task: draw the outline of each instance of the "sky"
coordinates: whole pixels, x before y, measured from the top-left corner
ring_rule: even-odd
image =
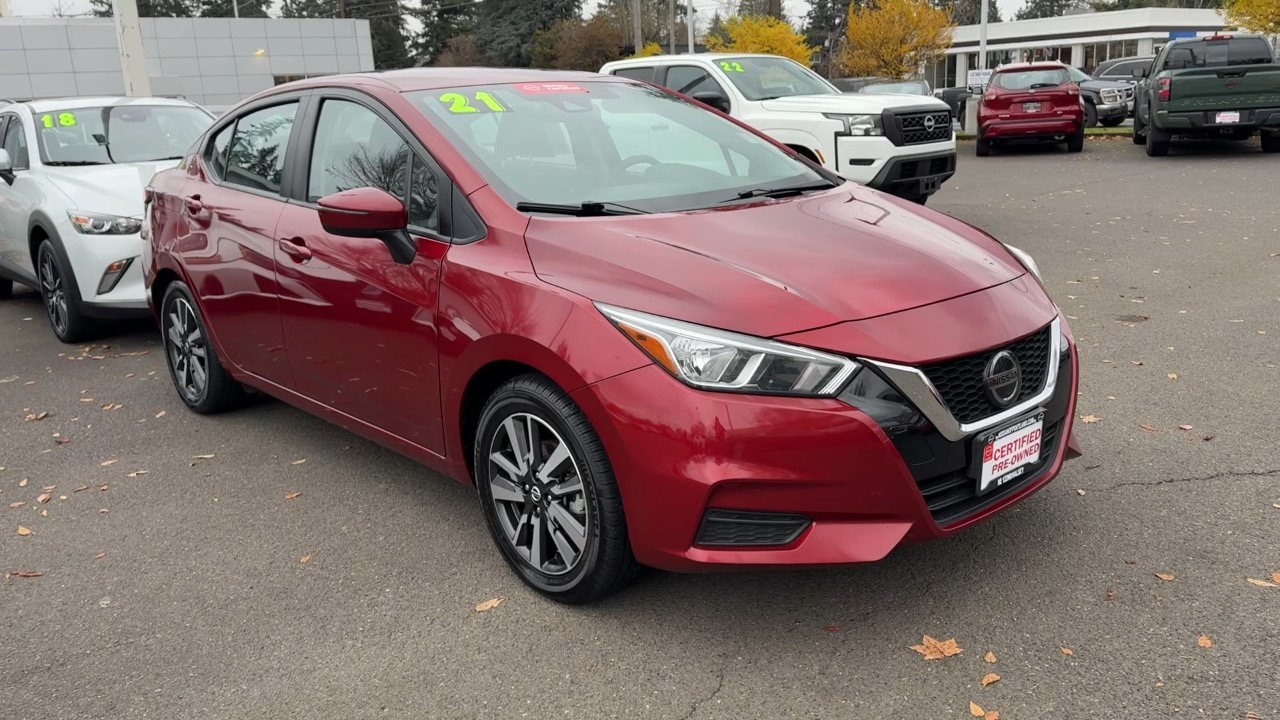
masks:
[[[9,0],[14,15],[33,16],[68,15],[87,14],[90,6],[89,0]],[[783,0],[784,11],[794,24],[800,25],[809,8],[808,0]],[[691,0],[697,12],[706,12],[708,17],[717,10],[726,7],[732,7],[737,4],[734,0]],[[1014,12],[1023,4],[1023,0],[996,0],[1003,16],[1011,18]],[[590,15],[600,0],[584,0],[585,14]]]

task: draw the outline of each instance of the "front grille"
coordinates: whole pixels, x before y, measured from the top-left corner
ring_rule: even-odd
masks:
[[[784,546],[794,541],[810,524],[809,518],[799,515],[776,513],[752,512],[712,509],[705,514],[695,540],[695,546]]]
[[[902,145],[911,145],[944,141],[950,139],[952,134],[952,119],[949,111],[925,112],[897,115],[895,117]],[[933,121],[933,129],[926,129],[926,121],[930,117]]]
[[[994,404],[988,395],[983,375],[986,365],[993,355],[1001,350],[1008,350],[1017,358],[1022,374],[1022,389],[1012,404],[1016,404],[1038,393],[1044,385],[1050,357],[1052,325],[1041,330],[1002,348],[996,348],[982,353],[923,367],[922,370],[935,387],[954,418],[961,423],[976,422],[999,412],[1003,409]]]
[[[935,523],[943,527],[969,516],[1039,478],[1044,470],[1049,467],[1058,450],[1058,442],[1063,422],[1059,421],[1045,425],[1039,460],[1025,471],[1022,476],[984,495],[977,495],[978,480],[967,471],[961,470],[926,479],[916,481]]]

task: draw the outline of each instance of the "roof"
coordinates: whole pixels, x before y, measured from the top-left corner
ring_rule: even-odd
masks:
[[[154,106],[159,105],[191,107],[199,107],[189,101],[169,98],[148,97],[91,96],[82,97],[48,98],[28,101],[23,104],[30,108],[33,113],[47,112],[51,111],[94,107],[140,105]]]
[[[1066,65],[1057,61],[1039,61],[1035,62],[1022,62],[1002,64],[996,67],[994,71],[1015,71],[1049,69],[1064,69]]]
[[[427,90],[474,85],[501,84],[533,82],[567,82],[597,80],[616,81],[613,77],[590,72],[517,68],[459,67],[421,67],[389,71],[321,76],[287,83],[270,89],[274,91],[304,87],[330,86],[357,83],[382,84],[400,92]]]
[[[633,57],[615,61],[611,61],[608,65],[639,64],[659,62],[686,61],[692,59],[709,59],[731,57],[739,58],[748,57],[774,58],[787,59],[777,55],[764,53],[737,53],[715,52],[704,52],[706,53],[680,54],[668,54],[639,57]]]

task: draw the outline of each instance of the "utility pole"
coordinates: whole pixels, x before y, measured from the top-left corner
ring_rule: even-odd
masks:
[[[339,18],[347,18],[347,7],[346,0],[339,0],[338,6],[339,8]]]
[[[233,8],[233,16],[236,18],[240,18],[238,8],[239,4],[239,0],[231,0]]]
[[[688,43],[687,54],[695,54],[695,40],[694,15],[697,11],[693,4],[693,0],[685,0],[686,13],[687,35]]]
[[[125,88],[125,95],[131,97],[145,97],[151,95],[151,90],[141,34],[136,0],[112,0],[111,3]]]
[[[675,54],[675,32],[676,26],[675,17],[675,0],[669,0],[669,31],[668,35],[669,43],[669,54]]]
[[[641,12],[641,0],[631,0],[630,5],[633,30],[633,37],[634,51],[638,54],[641,50],[644,43]]]
[[[0,0],[0,17],[8,17],[12,16],[12,12],[9,4],[9,0]]]
[[[775,18],[781,19],[783,14],[782,11],[782,0],[769,0],[768,11],[768,15]]]

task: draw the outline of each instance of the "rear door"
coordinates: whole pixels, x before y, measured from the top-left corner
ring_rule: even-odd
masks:
[[[1010,119],[1031,121],[1038,120],[1059,119],[1065,110],[1079,107],[1078,89],[1065,69],[1055,68],[1017,70],[994,73],[990,84],[997,89],[994,98],[985,102],[993,109],[1010,115]]]
[[[213,335],[224,353],[223,360],[273,383],[291,388],[292,380],[279,313],[275,253],[275,228],[286,204],[281,194],[285,164],[295,151],[296,119],[300,118],[305,98],[295,95],[276,96],[248,107],[215,126],[203,154],[204,175],[186,182],[181,200],[189,233],[181,247],[181,259]]]

